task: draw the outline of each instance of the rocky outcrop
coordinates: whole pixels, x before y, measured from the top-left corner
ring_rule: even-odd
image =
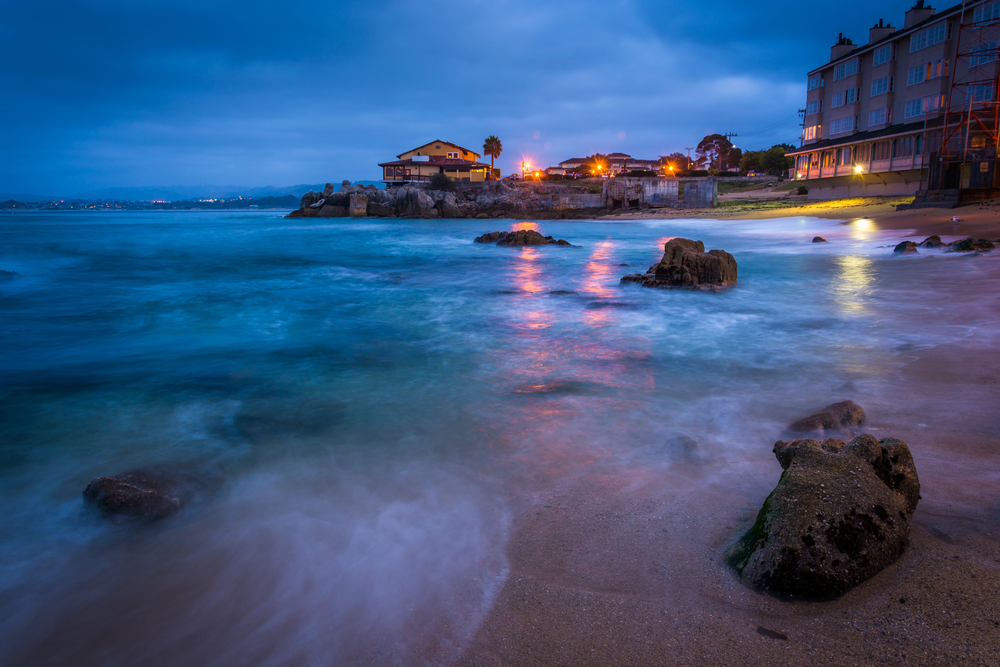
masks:
[[[475,243],[494,243],[499,246],[514,247],[545,245],[571,246],[569,242],[563,239],[556,240],[553,236],[544,236],[535,230],[518,230],[516,231],[500,231],[488,233],[474,239]]]
[[[737,283],[737,264],[733,256],[723,250],[713,250],[705,252],[703,242],[680,238],[673,238],[664,245],[664,255],[658,264],[654,265],[644,274],[627,275],[620,279],[622,283],[638,283],[647,287],[691,287],[718,288],[731,286]]]
[[[825,243],[828,241],[823,237],[819,236],[815,236],[812,240],[812,243]]]
[[[787,438],[796,438],[806,436],[814,436],[822,439],[836,436],[845,437],[850,437],[855,434],[864,423],[866,418],[863,408],[851,400],[848,400],[826,406],[816,413],[791,423],[785,428],[780,437]]]
[[[368,199],[366,195],[358,193],[352,193],[350,196],[348,212],[351,217],[366,217],[368,213]]]
[[[894,254],[910,254],[918,252],[917,248],[917,244],[911,241],[904,241],[897,244],[894,248]]]
[[[206,491],[218,482],[217,477],[204,471],[179,467],[164,467],[156,469],[140,469],[105,477],[100,477],[90,482],[83,493],[84,499],[104,515],[112,517],[127,517],[143,519],[161,519],[177,511],[199,494]]]
[[[338,206],[325,204],[318,210],[315,217],[344,217],[348,214],[347,209],[342,206]]]
[[[941,239],[938,235],[931,235],[923,240],[918,246],[923,247],[931,248],[940,247],[944,245]]]
[[[906,442],[888,437],[880,441],[870,435],[860,435],[845,445],[842,440],[830,439],[820,442],[808,439],[776,442],[774,452],[784,470],[777,485],[764,502],[753,526],[729,550],[725,559],[744,582],[760,589],[778,594],[813,599],[826,599],[839,596],[891,564],[905,551],[909,536],[909,521],[919,501],[919,478]]]
[[[965,252],[990,251],[995,248],[994,243],[987,239],[976,239],[970,237],[951,244],[951,252]]]

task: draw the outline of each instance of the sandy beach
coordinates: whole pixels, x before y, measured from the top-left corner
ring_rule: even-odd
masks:
[[[996,665],[1000,649],[1000,425],[995,407],[1000,404],[1000,359],[994,354],[1000,341],[975,323],[1000,319],[1000,305],[994,297],[1000,258],[985,256],[965,260],[990,262],[977,285],[953,281],[938,288],[963,304],[947,316],[968,329],[943,345],[904,353],[902,362],[881,371],[878,386],[842,386],[843,397],[860,396],[868,412],[868,431],[880,437],[895,436],[909,443],[920,475],[922,499],[911,524],[911,545],[901,560],[834,602],[785,601],[744,587],[722,564],[722,551],[749,525],[780,472],[776,464],[766,480],[747,475],[735,487],[717,485],[710,463],[664,474],[625,474],[595,459],[591,471],[570,481],[541,479],[516,518],[507,551],[512,572],[459,664],[468,666],[501,665]],[[894,206],[907,198],[766,205],[754,202],[708,211],[676,211],[671,216],[743,219],[800,216],[853,220],[863,218],[882,229],[912,230],[911,236],[1000,237],[999,205],[896,212]],[[771,442],[759,441],[751,456],[758,464],[771,457]],[[662,210],[613,216],[621,219],[664,217]]]

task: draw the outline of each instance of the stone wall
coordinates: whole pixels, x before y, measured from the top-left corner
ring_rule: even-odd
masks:
[[[611,209],[622,208],[630,208],[648,205],[674,205],[678,200],[678,180],[671,178],[643,177],[618,177],[607,179],[604,184],[604,195],[607,208]]]
[[[718,200],[718,192],[717,183],[714,178],[697,178],[699,179],[684,180],[683,204],[684,208],[716,208]]]

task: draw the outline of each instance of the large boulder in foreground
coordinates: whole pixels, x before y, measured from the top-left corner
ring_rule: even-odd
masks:
[[[919,480],[909,449],[902,440],[887,438],[880,441],[868,434],[858,436],[845,445],[841,440],[829,439],[821,443],[811,438],[775,443],[774,452],[784,470],[777,485],[765,501],[752,528],[728,551],[726,559],[745,583],[776,594],[813,599],[827,599],[841,595],[897,560],[909,543],[909,521],[919,501]]]
[[[789,424],[783,431],[780,437],[790,439],[806,436],[814,436],[820,439],[836,436],[849,437],[856,434],[859,428],[864,424],[866,417],[864,409],[852,400],[848,400],[826,406],[816,413]]]
[[[715,249],[705,253],[703,242],[680,238],[673,238],[664,245],[664,254],[659,263],[653,266],[644,274],[634,274],[621,277],[621,283],[638,283],[647,287],[692,287],[715,288],[727,287],[737,283],[737,264],[734,257],[726,251]]]
[[[189,470],[184,468],[165,467],[156,469],[139,469],[110,476],[100,477],[89,483],[83,493],[84,499],[103,514],[110,517],[146,519],[161,519],[177,511],[200,493],[206,490],[216,482],[213,476],[200,471]]]
[[[501,231],[487,233],[473,240],[477,243],[494,243],[499,246],[514,247],[545,245],[571,246],[569,242],[563,239],[556,240],[553,236],[544,236],[535,230],[518,230],[513,232]]]

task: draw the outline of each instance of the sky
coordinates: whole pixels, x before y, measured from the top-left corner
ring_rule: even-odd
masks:
[[[839,32],[865,44],[869,27],[883,17],[898,26],[911,3],[844,0],[834,5],[794,2],[690,2],[623,0],[527,1],[471,0],[280,2],[210,0],[86,1],[2,0],[0,10],[0,191],[66,195],[113,187],[216,184],[258,186],[381,178],[377,163],[437,138],[481,152],[484,137],[497,134],[505,147],[496,164],[504,174],[519,170],[522,159],[541,167],[598,152],[621,152],[648,159],[693,147],[708,133],[737,133],[733,143],[747,151],[798,140],[807,71],[825,62]]]

